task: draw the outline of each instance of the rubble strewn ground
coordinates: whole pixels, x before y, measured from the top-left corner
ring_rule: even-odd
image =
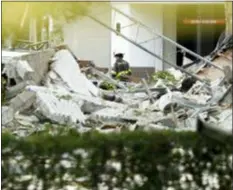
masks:
[[[63,125],[67,125],[81,132],[92,130],[97,130],[101,132],[119,132],[123,130],[149,130],[170,129],[178,131],[181,130],[195,130],[197,116],[201,116],[209,123],[218,123],[219,127],[227,127],[231,126],[232,120],[232,76],[228,73],[219,71],[215,68],[204,65],[202,63],[189,66],[186,70],[193,71],[201,65],[201,69],[195,71],[197,75],[208,80],[209,86],[199,81],[193,79],[181,72],[172,68],[166,71],[154,74],[150,80],[130,80],[127,82],[117,81],[113,79],[106,73],[101,72],[93,64],[80,67],[77,61],[69,50],[63,48],[55,52],[52,59],[47,58],[47,64],[49,61],[49,67],[46,72],[35,66],[32,59],[28,61],[20,58],[31,54],[4,51],[3,55],[3,61],[4,67],[3,72],[8,77],[5,104],[2,108],[2,120],[3,130],[9,130],[21,136],[28,135],[39,130],[43,130],[44,124],[49,122],[52,126]],[[218,52],[217,57],[212,60],[218,65],[232,69],[232,60],[230,54],[232,55],[232,49],[227,48],[227,51]],[[110,85],[103,89],[103,83],[107,81]],[[38,77],[36,73],[44,73],[39,77],[42,81],[38,82]],[[10,79],[14,79],[15,82],[12,86]]]

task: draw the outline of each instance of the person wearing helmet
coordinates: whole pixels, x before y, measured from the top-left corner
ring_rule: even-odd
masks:
[[[127,76],[131,75],[131,72],[130,67],[128,62],[123,59],[124,55],[123,53],[118,53],[113,56],[117,59],[116,60],[113,68],[112,74],[112,77],[122,80],[125,77],[123,76]]]

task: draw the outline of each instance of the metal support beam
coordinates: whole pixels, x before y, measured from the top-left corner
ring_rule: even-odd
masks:
[[[181,67],[178,66],[171,63],[166,60],[165,60],[161,57],[150,51],[142,46],[138,44],[132,40],[128,38],[122,34],[118,32],[117,31],[118,36],[119,36],[136,46],[140,48],[141,49],[154,57],[155,57],[161,60],[166,64],[170,65],[170,66],[175,68],[179,70],[196,79],[197,80],[201,81],[202,82],[206,85],[209,86],[209,83],[206,81],[202,79],[198,76],[191,73],[187,71]],[[88,17],[101,25],[113,32],[116,33],[116,31],[115,30],[104,23],[100,21],[94,17],[90,15],[87,15]]]
[[[138,21],[132,17],[128,15],[116,8],[110,5],[109,5],[113,10],[121,14],[129,19],[134,22],[137,23],[148,30],[153,32],[155,34],[153,35],[159,36],[163,39],[169,42],[179,48],[183,50],[193,56],[201,60],[218,69],[222,71],[224,70],[220,67],[214,64],[209,60],[203,57],[188,49],[172,40],[163,35],[156,32],[156,33],[152,31],[152,29],[148,27],[144,24],[139,21]]]

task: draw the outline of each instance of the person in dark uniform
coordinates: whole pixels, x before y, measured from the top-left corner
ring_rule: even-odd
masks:
[[[116,78],[121,80],[124,76],[128,76],[131,75],[131,71],[129,63],[122,58],[124,57],[123,53],[118,53],[113,56],[116,58],[116,61],[113,68],[112,73],[112,77]]]

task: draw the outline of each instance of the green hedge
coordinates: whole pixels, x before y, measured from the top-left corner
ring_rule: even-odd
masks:
[[[232,147],[201,137],[192,132],[177,132],[161,131],[152,133],[140,132],[115,134],[107,135],[95,133],[79,134],[73,132],[63,135],[51,136],[43,134],[39,134],[28,137],[24,139],[18,139],[8,134],[2,134],[2,189],[18,189],[22,190],[31,189],[41,189],[45,190],[54,188],[54,190],[65,189],[65,186],[73,186],[78,189],[82,187],[93,190],[98,189],[104,190],[104,186],[108,189],[115,190],[117,189],[124,190],[176,190],[185,189],[189,190],[214,189],[229,190],[232,186]]]

